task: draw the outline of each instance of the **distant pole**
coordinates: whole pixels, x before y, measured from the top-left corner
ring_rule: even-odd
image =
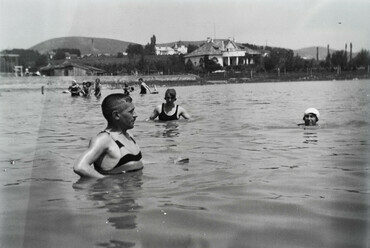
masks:
[[[44,86],[41,86],[41,92],[43,96],[44,94]]]
[[[316,60],[319,61],[319,47],[317,47],[316,50]]]
[[[216,39],[216,32],[215,23],[213,23],[214,29],[214,39]]]

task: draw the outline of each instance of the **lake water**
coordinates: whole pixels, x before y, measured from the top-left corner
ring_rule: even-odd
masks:
[[[163,101],[165,87],[158,87],[160,94],[140,96],[138,89],[132,93],[138,116],[134,129],[130,130],[142,150],[145,169],[141,172],[95,180],[82,180],[72,171],[73,163],[87,146],[89,139],[105,128],[106,123],[101,114],[100,105],[105,95],[122,90],[103,88],[103,98],[73,98],[58,89],[47,86],[42,96],[40,89],[7,88],[0,91],[0,247],[172,247],[216,247],[225,248],[254,247],[313,248],[321,247],[344,248],[369,247],[370,219],[369,211],[370,125],[370,80],[344,81],[231,84],[177,87],[177,102],[191,114],[192,120],[166,123],[146,121],[155,106]],[[316,107],[320,112],[320,128],[306,129],[296,126],[302,122],[303,111],[309,107]],[[181,164],[173,162],[180,158],[189,158],[189,162]]]

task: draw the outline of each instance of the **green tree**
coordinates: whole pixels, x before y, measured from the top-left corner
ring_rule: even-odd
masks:
[[[338,66],[342,69],[346,67],[347,61],[347,57],[344,51],[342,49],[341,51],[337,51],[332,54],[331,61],[332,65],[336,67]]]
[[[45,66],[46,66],[48,62],[47,57],[46,55],[41,55],[38,51],[26,49],[13,49],[11,50],[6,50],[2,51],[2,53],[7,54],[15,54],[19,55],[18,64],[24,67],[25,68],[29,68],[31,72],[33,71],[37,71],[40,67]],[[10,67],[15,66],[4,58],[4,63],[8,63]],[[5,68],[8,65],[4,65]]]
[[[190,59],[186,62],[185,66],[185,70],[186,72],[190,72],[193,71],[194,67],[194,66]]]
[[[353,58],[353,62],[356,67],[366,67],[370,65],[370,54],[368,50],[363,49]]]
[[[204,59],[204,69],[208,71],[208,72],[212,72],[217,70],[221,70],[222,68],[223,67],[212,59],[210,60],[208,56],[205,56]]]
[[[72,54],[78,56],[76,57],[80,57],[81,55],[81,53],[79,49],[69,48],[59,48],[54,50],[55,54],[56,53],[53,59],[56,60],[61,60],[66,58],[66,53]]]
[[[139,44],[129,44],[126,50],[126,54],[127,52],[128,56],[139,55],[143,55],[144,51],[143,46]]]
[[[151,38],[151,42],[146,45],[145,46],[144,50],[146,55],[155,55],[156,53],[155,47],[156,45],[156,38],[154,34]]]

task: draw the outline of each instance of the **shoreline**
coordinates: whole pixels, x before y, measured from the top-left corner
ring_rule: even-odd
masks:
[[[68,76],[64,77],[0,77],[0,91],[4,90],[21,89],[39,89],[43,87],[46,89],[67,89],[71,84],[72,80],[76,80],[81,85],[83,81],[95,82],[95,78],[99,78],[103,87],[116,88],[121,88],[125,83],[131,86],[138,85],[138,79],[142,77],[148,85],[153,87],[155,85],[160,87],[181,86],[206,85],[229,84],[260,83],[302,82],[307,81],[321,81],[368,80],[370,79],[369,74],[365,72],[358,73],[348,72],[342,72],[341,74],[331,73],[324,73],[307,75],[307,73],[287,73],[277,77],[276,74],[261,74],[251,78],[249,77],[244,77],[243,73],[234,77],[225,77],[223,74],[221,75],[210,74],[209,76],[201,77],[197,75],[190,74],[184,75],[154,75],[132,76],[84,76],[72,77]]]

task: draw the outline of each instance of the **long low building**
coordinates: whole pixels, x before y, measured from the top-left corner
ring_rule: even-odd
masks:
[[[84,65],[73,63],[66,61],[65,62],[59,65],[54,65],[48,64],[47,66],[40,68],[39,72],[40,70],[41,75],[50,76],[100,76],[105,74],[105,71],[101,69],[95,67]]]
[[[232,66],[254,64],[254,58],[257,56],[261,56],[261,53],[252,49],[242,46],[236,43],[235,39],[228,38],[227,40],[223,39],[219,39],[215,40],[208,38],[206,42],[200,47],[184,57],[185,59],[185,63],[191,62],[195,66],[203,66],[206,56],[210,60],[212,60],[222,66]]]

